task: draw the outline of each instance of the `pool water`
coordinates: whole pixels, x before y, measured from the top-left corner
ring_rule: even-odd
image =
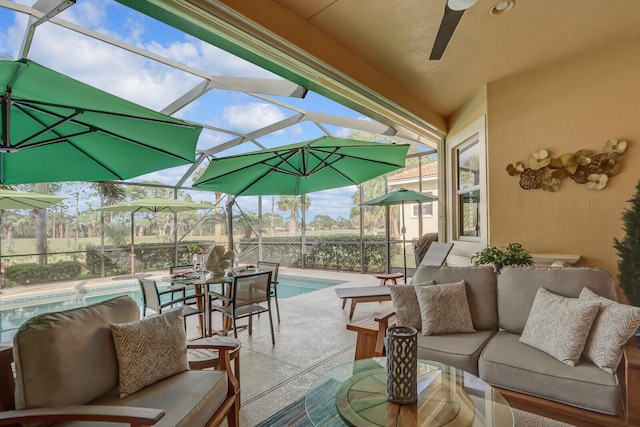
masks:
[[[108,286],[86,290],[69,291],[42,295],[24,297],[0,301],[0,342],[10,341],[18,328],[28,319],[39,314],[64,310],[88,305],[102,301],[121,295],[127,295],[134,299],[141,308],[143,303],[139,283],[130,283]],[[296,276],[278,275],[278,299],[284,299],[343,283],[342,281],[310,279]]]

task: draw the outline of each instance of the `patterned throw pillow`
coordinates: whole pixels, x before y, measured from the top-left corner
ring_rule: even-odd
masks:
[[[414,285],[398,285],[388,286],[394,308],[396,317],[396,322],[398,326],[403,326],[412,327],[419,331],[422,329],[422,322],[420,310],[416,293],[416,286],[425,286],[434,285],[435,281],[426,282]]]
[[[533,303],[524,329],[519,341],[544,352],[570,366],[574,366],[578,361],[583,350],[592,324],[598,312],[599,306],[598,302],[575,298],[568,298],[554,294],[543,288],[539,288]]]
[[[596,301],[601,305],[599,312],[593,324],[584,349],[583,356],[605,371],[613,374],[622,358],[623,354],[623,347],[640,325],[640,308],[618,303],[598,295],[584,287],[578,299]]]
[[[464,279],[460,282],[448,284],[441,284],[416,288],[416,292],[422,320],[422,334],[426,336],[429,335],[455,333],[470,333],[475,332],[473,325],[467,298]]]
[[[158,381],[189,369],[186,350],[186,335],[184,327],[182,310],[173,310],[157,316],[142,319],[136,322],[110,325],[119,366],[119,393],[122,398]]]

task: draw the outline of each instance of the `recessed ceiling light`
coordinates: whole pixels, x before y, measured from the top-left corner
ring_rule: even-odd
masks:
[[[507,12],[512,9],[515,4],[515,0],[504,0],[506,1],[501,1],[497,3],[492,6],[489,12],[492,15],[499,15],[504,13]]]

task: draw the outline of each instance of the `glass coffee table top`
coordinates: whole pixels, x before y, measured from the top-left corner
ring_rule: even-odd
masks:
[[[413,426],[514,426],[512,409],[499,393],[480,379],[462,370],[435,362],[425,361],[418,361],[418,403],[410,405],[398,405],[386,400],[386,358],[373,358],[352,362],[336,367],[316,380],[307,393],[305,399],[305,408],[309,419],[313,425],[326,427],[351,425],[366,426],[408,425]]]

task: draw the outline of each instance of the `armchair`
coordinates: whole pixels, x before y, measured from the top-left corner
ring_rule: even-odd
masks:
[[[90,421],[98,422],[87,425],[96,426],[117,422],[132,426],[188,426],[195,425],[218,426],[226,420],[229,426],[239,426],[239,400],[240,386],[231,366],[229,352],[238,348],[234,343],[184,343],[183,349],[218,349],[219,361],[217,370],[186,370],[160,379],[122,398],[120,377],[122,361],[111,331],[113,324],[129,327],[137,326],[148,320],[165,318],[161,316],[139,321],[140,315],[138,306],[131,297],[123,296],[85,307],[37,316],[21,326],[14,338],[14,348],[0,348],[0,421],[0,425],[12,425],[25,422],[45,422],[49,424],[64,421],[72,421],[74,426],[83,426]],[[176,312],[169,312],[178,316],[173,328],[183,333],[180,314]],[[135,360],[144,350],[137,347],[131,359]],[[11,362],[15,360],[15,379],[11,372]],[[142,348],[144,340],[130,340]],[[14,390],[12,400],[7,390]]]

